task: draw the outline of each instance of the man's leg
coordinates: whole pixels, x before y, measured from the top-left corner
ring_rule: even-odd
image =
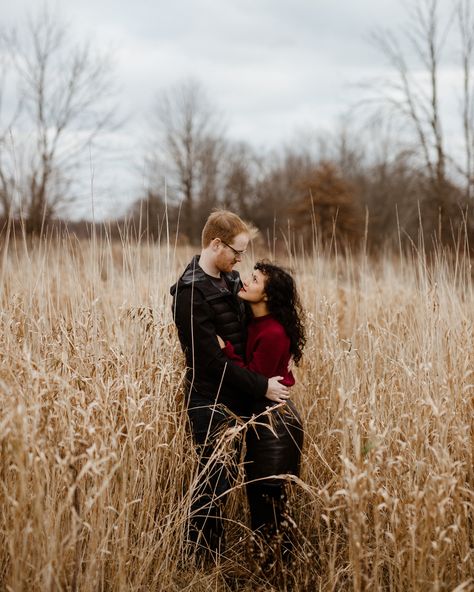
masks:
[[[189,540],[197,545],[206,548],[215,554],[223,552],[224,536],[223,519],[222,515],[228,493],[235,480],[235,472],[233,468],[235,457],[223,456],[223,452],[218,449],[217,444],[223,429],[230,424],[232,420],[221,407],[209,406],[208,401],[192,400],[188,409],[188,413],[194,441],[199,458],[199,473],[193,494],[190,517],[189,532]]]

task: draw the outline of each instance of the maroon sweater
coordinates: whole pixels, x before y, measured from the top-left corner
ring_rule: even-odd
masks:
[[[290,340],[283,326],[270,314],[260,317],[254,317],[249,324],[246,348],[246,362],[234,352],[232,345],[228,340],[223,351],[236,364],[269,378],[276,376],[283,376],[281,383],[287,386],[293,386],[295,382],[294,376],[288,368],[290,357]]]

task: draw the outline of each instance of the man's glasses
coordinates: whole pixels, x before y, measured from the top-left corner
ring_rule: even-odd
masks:
[[[243,257],[246,253],[248,251],[244,250],[240,251],[235,249],[230,245],[221,239],[219,239],[224,245],[231,249],[236,257]]]

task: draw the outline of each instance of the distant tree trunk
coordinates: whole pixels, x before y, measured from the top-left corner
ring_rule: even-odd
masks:
[[[471,72],[473,64],[474,44],[474,21],[471,9],[471,0],[459,0],[457,7],[457,18],[459,30],[461,38],[461,54],[463,77],[463,88],[462,115],[465,150],[465,191],[466,197],[469,201],[472,195],[473,173],[473,128],[474,124],[473,117],[474,104],[473,99],[472,79]]]
[[[248,145],[241,143],[238,144],[231,144],[227,152],[227,160],[225,166],[223,205],[228,208],[233,208],[239,214],[248,220],[252,218],[252,205],[255,198],[255,187],[259,162],[257,158]]]
[[[218,172],[222,155],[217,148],[221,143],[219,122],[214,108],[209,102],[201,86],[193,80],[187,80],[168,90],[158,97],[155,113],[157,135],[154,142],[171,177],[171,186],[175,188],[182,205],[180,226],[189,241],[194,244],[198,244],[200,236],[201,214],[207,207],[215,205],[217,199],[216,192]]]

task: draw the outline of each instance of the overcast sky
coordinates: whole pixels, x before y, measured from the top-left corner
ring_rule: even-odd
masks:
[[[77,39],[90,38],[94,46],[112,51],[116,64],[116,76],[120,89],[120,110],[127,121],[115,139],[131,156],[111,175],[117,180],[111,197],[98,197],[100,213],[116,211],[135,196],[138,184],[135,165],[140,159],[140,141],[154,97],[175,82],[191,76],[200,81],[224,117],[227,136],[248,142],[260,149],[269,149],[290,141],[296,130],[334,129],[340,116],[356,98],[356,82],[383,74],[387,62],[367,40],[374,27],[401,27],[406,19],[406,9],[400,0],[138,0],[129,3],[106,0],[58,0],[49,4],[72,26],[72,33]],[[42,4],[39,0],[0,0],[0,24],[17,25]],[[100,187],[100,176],[110,178],[110,169],[95,172]]]

